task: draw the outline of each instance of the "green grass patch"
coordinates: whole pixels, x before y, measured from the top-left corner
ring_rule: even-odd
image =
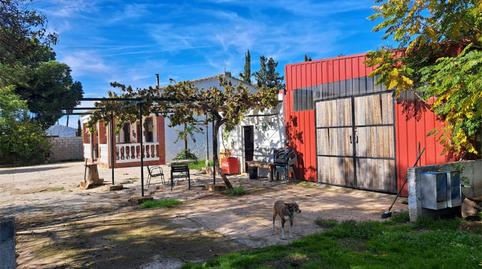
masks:
[[[273,246],[246,251],[236,252],[214,258],[203,263],[194,263],[185,264],[183,268],[330,268],[474,268],[482,268],[482,235],[467,230],[462,228],[464,223],[461,219],[443,220],[424,220],[414,224],[407,222],[407,215],[403,213],[397,217],[384,222],[373,221],[367,222],[323,220],[317,220],[317,224],[325,228],[324,232],[307,236],[283,246]]]
[[[397,214],[394,213],[392,217],[391,216],[391,221],[398,223],[405,223],[409,222],[410,219],[408,211],[403,211]]]
[[[206,167],[205,162],[205,160],[199,160],[195,162],[193,162],[188,164],[189,169],[200,170],[204,169]],[[213,162],[211,159],[209,162],[209,166],[211,167],[213,166]]]
[[[330,219],[324,219],[318,218],[320,219],[315,220],[315,224],[323,228],[328,229],[335,227],[338,223],[338,221]]]
[[[226,190],[226,194],[230,196],[242,196],[247,194],[248,192],[241,186],[236,186],[238,187],[234,187],[231,189]]]
[[[183,203],[181,201],[177,199],[168,198],[166,199],[152,200],[148,200],[144,202],[139,206],[142,208],[171,208],[179,205]]]

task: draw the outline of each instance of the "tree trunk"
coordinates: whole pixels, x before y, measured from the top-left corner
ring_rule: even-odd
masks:
[[[218,122],[216,122],[214,126],[214,131],[213,129],[214,134],[213,139],[213,159],[214,165],[216,169],[220,175],[228,189],[233,189],[233,187],[227,176],[221,171],[218,156],[219,152],[218,151],[218,137],[220,126]]]

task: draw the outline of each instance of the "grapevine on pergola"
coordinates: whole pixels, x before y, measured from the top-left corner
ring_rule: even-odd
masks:
[[[139,101],[136,105],[131,102],[121,101],[101,101],[95,106],[103,109],[93,112],[88,125],[92,126],[100,120],[107,122],[111,121],[111,116],[115,115],[117,131],[124,122],[134,122],[139,114],[138,105],[142,106],[142,110],[144,117],[153,113],[159,114],[170,119],[170,127],[180,125],[197,123],[201,115],[207,115],[208,120],[213,122],[213,149],[214,153],[213,159],[216,169],[220,174],[227,188],[231,189],[232,185],[227,177],[221,171],[218,158],[218,139],[219,131],[222,126],[227,130],[231,130],[240,123],[246,113],[252,109],[264,110],[274,108],[278,103],[277,98],[278,88],[259,87],[255,92],[251,92],[248,88],[241,83],[234,85],[225,76],[219,76],[219,87],[213,87],[202,89],[195,87],[193,83],[188,81],[173,83],[161,88],[157,87],[141,88],[135,89],[117,82],[111,83],[112,87],[119,89],[121,94],[113,92],[108,93],[109,98],[134,98]],[[155,101],[160,99],[169,101]]]

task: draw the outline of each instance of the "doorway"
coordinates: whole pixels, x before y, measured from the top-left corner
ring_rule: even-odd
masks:
[[[244,151],[245,161],[253,161],[254,157],[254,126],[243,126],[244,144]],[[247,166],[245,162],[245,168],[247,172]]]

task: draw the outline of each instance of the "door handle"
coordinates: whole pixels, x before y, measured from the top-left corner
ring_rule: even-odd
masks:
[[[353,143],[352,139],[352,135],[351,136],[350,134],[349,139],[351,145]]]
[[[356,135],[356,142],[358,145],[358,135]]]

